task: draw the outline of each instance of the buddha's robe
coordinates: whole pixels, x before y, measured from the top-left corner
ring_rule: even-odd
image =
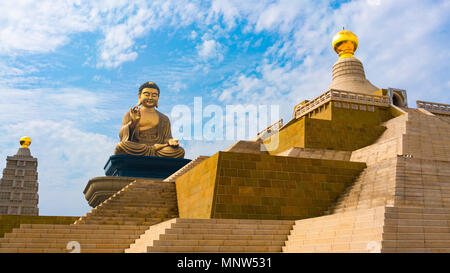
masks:
[[[135,128],[131,128],[131,122],[130,111],[128,111],[123,118],[122,126],[119,133],[119,136],[121,140],[117,145],[115,151],[115,155],[127,154],[132,155],[149,156],[160,157],[183,158],[185,153],[183,148],[179,146],[176,147],[168,145],[168,140],[172,138],[170,122],[167,116],[157,111],[159,118],[159,123],[154,127],[143,131],[142,132],[137,124]]]

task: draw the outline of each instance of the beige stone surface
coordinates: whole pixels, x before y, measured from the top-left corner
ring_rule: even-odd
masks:
[[[197,219],[177,218],[152,227],[146,231],[144,235],[125,252],[225,252],[280,252],[295,221],[283,220],[258,220],[236,219]]]
[[[329,89],[334,89],[355,92],[370,94],[375,92],[380,89],[370,83],[366,78],[364,70],[363,65],[358,59],[354,58],[342,58],[335,63],[333,67],[333,79]]]
[[[71,252],[65,248],[68,242],[73,241],[80,243],[81,253],[106,253],[123,252],[152,225],[174,218],[178,216],[175,188],[175,183],[171,183],[148,179],[137,179],[129,184],[98,206],[79,219],[72,225],[41,225],[37,224],[23,225],[6,234],[4,238],[0,238],[0,252],[27,252],[31,253],[60,252]]]
[[[322,149],[300,148],[295,147],[278,154],[276,155],[279,156],[295,157],[302,158],[311,158],[331,160],[342,160],[349,161],[352,153],[347,151],[326,150]]]
[[[324,252],[328,253],[335,252],[350,252],[354,253],[358,252],[362,253],[377,252],[381,252],[381,244],[383,231],[385,206],[372,207],[374,208],[361,209],[314,218],[296,221],[294,226],[283,249],[283,252],[293,253],[306,252]]]
[[[249,153],[258,154],[262,153],[263,148],[262,141],[248,141],[240,140],[225,150],[225,152]]]

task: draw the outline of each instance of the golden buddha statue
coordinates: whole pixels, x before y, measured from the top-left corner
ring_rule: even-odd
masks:
[[[132,108],[125,114],[119,134],[121,141],[117,144],[114,155],[120,155],[122,154],[161,157],[183,158],[185,153],[184,149],[180,147],[177,139],[172,138],[170,122],[168,117],[155,109],[158,105],[160,90],[158,86],[152,82],[148,82],[140,85],[138,97],[139,98],[138,105]]]

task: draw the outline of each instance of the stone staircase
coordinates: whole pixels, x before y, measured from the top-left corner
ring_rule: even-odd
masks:
[[[338,199],[325,214],[339,213],[359,209],[370,208],[378,206],[391,205],[394,203],[395,195],[395,184],[397,160],[395,157],[391,159],[388,159],[375,165],[369,166],[358,176],[354,183],[341,194]]]
[[[321,252],[325,253],[338,252],[365,253],[374,252],[378,252],[381,247],[385,207],[375,207],[375,208],[356,210],[319,217],[301,220],[296,221],[294,226],[283,249],[283,252],[292,253],[300,253]]]
[[[199,156],[193,160],[177,171],[170,176],[163,180],[165,182],[175,182],[176,178],[180,177],[182,175],[192,169],[199,164],[205,160],[209,158],[209,156]]]
[[[387,129],[375,143],[351,153],[351,160],[366,162],[367,167],[356,180],[338,199],[328,211],[326,216],[297,221],[283,250],[285,252],[390,252],[413,253],[450,253],[450,125],[441,118],[416,109],[401,109],[405,114],[384,123]]]
[[[22,225],[0,239],[0,252],[12,253],[16,252],[23,253],[44,253],[71,252],[67,248],[69,242],[75,241],[80,244],[80,252],[85,253],[122,253],[146,230],[152,225],[174,218],[178,216],[175,187],[174,183],[170,183],[145,179],[138,179],[128,185],[82,217],[73,224],[69,225]]]
[[[388,207],[386,210],[386,215],[382,245],[382,252],[391,253],[391,252],[412,253],[450,253],[450,209],[446,208],[406,208]]]
[[[283,220],[249,220],[227,219],[195,219],[177,218],[155,226],[149,229],[132,245],[125,252],[129,253],[150,252],[194,252],[201,253],[212,252],[216,253],[233,252],[267,252],[272,253],[281,251],[295,221]]]
[[[359,209],[370,208],[378,206],[391,206],[394,204],[396,187],[396,176],[398,161],[398,156],[403,154],[402,138],[406,131],[406,124],[408,120],[408,115],[406,114],[392,119],[381,124],[387,128],[377,141],[373,144],[353,152],[351,157],[351,161],[366,162],[367,166],[358,177],[352,185],[348,187],[345,191],[338,199],[328,210],[325,214],[339,213]]]

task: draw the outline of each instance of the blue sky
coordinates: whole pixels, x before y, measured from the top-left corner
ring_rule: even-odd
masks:
[[[16,154],[19,137],[26,135],[32,137],[31,153],[39,159],[40,215],[84,215],[89,209],[82,192],[89,178],[104,175],[103,167],[118,141],[118,132],[123,114],[136,103],[138,86],[145,81],[155,81],[161,88],[160,111],[169,115],[174,105],[180,104],[192,107],[195,97],[201,97],[204,105],[215,104],[221,107],[231,104],[280,104],[280,114],[286,121],[290,120],[294,105],[305,99],[312,99],[325,91],[331,82],[331,68],[337,58],[330,45],[333,35],[344,26],[358,35],[361,44],[355,56],[363,62],[368,79],[378,87],[407,89],[409,106],[415,106],[416,100],[450,103],[449,51],[450,1],[396,0],[326,1],[318,0],[248,0],[244,1],[230,0],[193,1],[179,0],[151,1],[75,1],[33,1],[0,1],[0,88],[0,168],[4,169],[6,156]],[[188,158],[212,154],[229,146],[233,142],[217,141],[185,141],[181,144],[186,148]]]

